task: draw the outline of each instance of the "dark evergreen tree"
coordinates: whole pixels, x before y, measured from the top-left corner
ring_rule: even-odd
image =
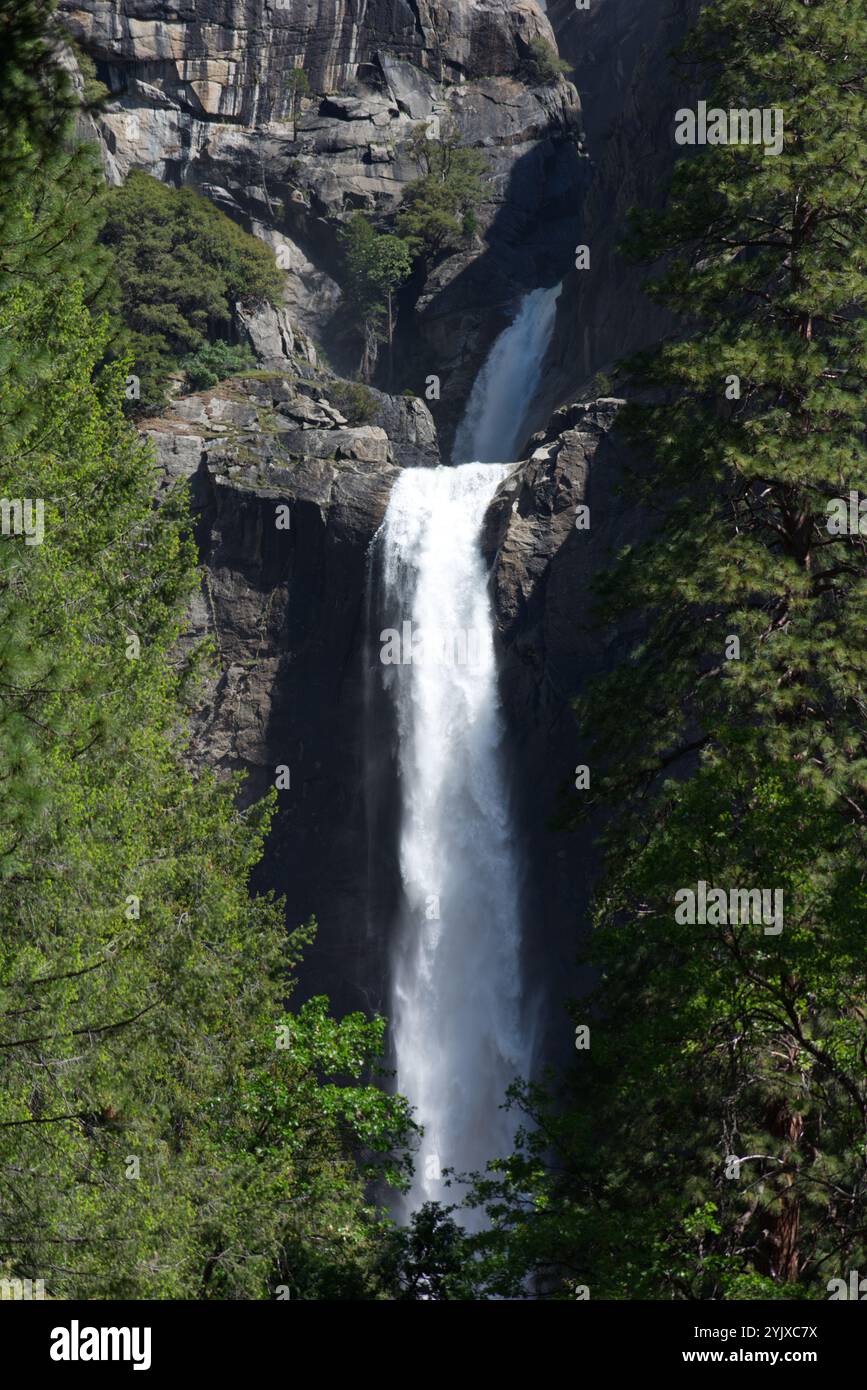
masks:
[[[379,343],[384,336],[392,350],[395,322],[394,295],[410,274],[412,262],[409,244],[391,232],[380,233],[361,212],[353,214],[342,235],[345,270],[346,299],[363,342],[363,352],[360,368],[362,379],[369,383],[377,360]]]

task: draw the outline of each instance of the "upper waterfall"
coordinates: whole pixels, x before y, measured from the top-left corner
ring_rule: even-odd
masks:
[[[474,384],[463,419],[456,434],[453,452],[453,463],[515,461],[524,442],[522,432],[539,385],[544,361],[553,334],[558,300],[562,290],[562,283],[551,288],[535,290],[526,295],[515,319],[498,337]]]

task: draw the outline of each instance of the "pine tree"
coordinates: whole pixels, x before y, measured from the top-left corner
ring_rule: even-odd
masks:
[[[431,263],[457,248],[476,233],[478,212],[484,196],[483,178],[487,165],[480,151],[465,147],[454,124],[446,124],[435,137],[425,124],[415,128],[410,144],[410,150],[419,167],[420,177],[407,186],[395,222],[396,232],[408,243],[413,256]]]
[[[292,125],[292,140],[297,139],[297,119],[299,106],[302,99],[310,93],[311,87],[308,75],[303,69],[295,67],[291,69],[287,75],[285,85]]]
[[[350,219],[342,236],[345,265],[346,296],[364,343],[360,370],[364,382],[370,381],[378,355],[378,344],[384,335],[392,352],[395,323],[394,295],[409,276],[412,262],[408,244],[393,233],[379,233],[363,213],[358,212]]]

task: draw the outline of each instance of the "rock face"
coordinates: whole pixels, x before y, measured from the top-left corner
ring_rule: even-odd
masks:
[[[569,274],[579,233],[582,201],[589,168],[580,148],[580,109],[576,101],[568,110],[566,127],[539,140],[503,133],[501,145],[486,145],[485,152],[494,173],[494,188],[502,190],[501,200],[487,208],[484,249],[455,256],[434,270],[418,301],[413,318],[405,320],[401,345],[409,383],[420,392],[429,373],[436,373],[442,380],[442,400],[435,410],[445,453],[449,452],[456,428],[477,375],[496,337],[515,317],[524,294],[535,288],[553,286]],[[552,91],[532,93],[517,82],[498,82],[498,100],[478,82],[460,114],[463,129],[470,133],[482,119],[523,123],[520,115],[529,100],[552,102]],[[549,417],[551,405],[544,400],[527,427],[532,429]]]
[[[597,865],[593,845],[594,827],[579,835],[552,829],[552,818],[562,810],[576,807],[575,768],[588,760],[571,706],[589,680],[611,666],[622,648],[625,633],[599,630],[592,620],[590,597],[591,582],[623,545],[640,537],[641,520],[616,492],[627,468],[638,466],[616,428],[620,400],[602,399],[568,406],[556,412],[547,429],[531,440],[531,456],[503,482],[486,516],[485,551],[491,565],[514,801],[528,871],[525,910],[528,933],[527,975],[544,1002],[540,1010],[541,1052],[551,1058],[571,1046],[571,1037],[555,1001],[581,993],[587,981],[575,968],[576,945],[586,931],[585,912]],[[589,507],[589,528],[577,528],[578,507]]]
[[[558,327],[541,404],[549,409],[591,386],[596,372],[607,372],[615,361],[647,345],[672,328],[670,316],[647,298],[642,289],[648,268],[626,262],[617,249],[626,229],[627,212],[633,207],[661,207],[679,148],[673,143],[675,110],[690,105],[703,93],[693,91],[688,72],[676,70],[669,56],[701,9],[700,0],[593,0],[588,10],[576,10],[573,0],[550,0],[547,9],[561,51],[574,65],[574,80],[582,97],[591,173],[582,206],[583,216],[580,240],[591,248],[590,270],[570,272],[558,308]]]
[[[291,926],[318,912],[321,936],[305,962],[305,988],[330,993],[339,1009],[385,1007],[387,929],[394,916],[395,869],[385,845],[372,857],[364,809],[377,784],[361,732],[366,727],[375,745],[379,735],[366,721],[368,548],[384,514],[400,457],[436,461],[436,431],[423,403],[377,396],[378,418],[387,419],[391,436],[377,423],[352,426],[326,396],[327,381],[291,381],[281,374],[262,372],[174,402],[162,418],[143,421],[142,430],[152,442],[166,483],[190,480],[204,580],[191,614],[189,643],[209,636],[216,650],[218,674],[206,685],[194,727],[191,755],[226,772],[246,771],[245,800],[256,800],[275,784],[280,766],[289,769],[290,787],[279,791],[279,809],[258,884],[287,896]]]
[[[175,400],[161,418],[144,422],[167,481],[191,480],[204,580],[192,613],[190,641],[209,635],[217,649],[218,673],[203,693],[191,753],[225,771],[247,771],[246,798],[258,797],[289,769],[259,884],[288,896],[290,925],[318,913],[321,937],[305,968],[305,990],[330,993],[338,1009],[386,1007],[388,935],[398,895],[394,729],[372,692],[370,548],[399,468],[431,466],[449,455],[454,430],[483,359],[528,290],[564,280],[555,338],[529,428],[550,420],[495,496],[484,528],[497,626],[515,811],[526,854],[527,972],[538,994],[542,1055],[564,1055],[572,1039],[556,1004],[584,986],[573,964],[596,867],[590,838],[553,830],[551,815],[573,792],[575,767],[586,760],[570,705],[589,679],[617,658],[626,634],[597,631],[589,618],[591,581],[621,544],[640,536],[640,522],[616,491],[626,469],[638,466],[617,432],[618,400],[587,398],[586,384],[615,359],[654,337],[667,322],[639,292],[642,273],[616,257],[627,207],[657,202],[675,155],[668,116],[691,99],[668,74],[666,57],[700,0],[592,0],[589,12],[560,1],[491,0],[60,0],[68,31],[93,59],[112,96],[94,126],[111,179],[139,167],[168,182],[196,187],[274,248],[285,275],[285,305],[236,310],[237,337],[253,346],[261,369],[208,392]],[[452,123],[489,161],[489,190],[477,240],[408,288],[401,305],[389,393],[347,394],[322,361],[340,345],[339,230],[353,210],[390,211],[418,171],[407,144],[418,123]],[[526,80],[529,44],[555,33],[587,100],[587,141],[576,88],[562,78],[537,87]],[[311,87],[293,111],[285,78],[303,67]],[[433,416],[419,397],[431,375],[441,382]],[[591,272],[573,270],[577,243],[591,245]],[[580,505],[590,506],[590,530],[575,528]]]
[[[283,80],[288,69],[303,66],[315,91],[338,93],[346,89],[381,50],[431,72],[437,80],[457,81],[480,74],[499,75],[515,72],[518,45],[552,32],[535,0],[368,0],[360,5],[351,0],[204,0],[176,3],[167,0],[60,0],[69,26],[93,56],[111,66],[135,68],[134,80],[147,100],[205,117],[218,117],[251,127],[284,116],[286,99]]]
[[[441,461],[438,434],[432,415],[424,402],[413,396],[407,395],[396,397],[371,389],[371,395],[375,404],[374,423],[383,429],[389,440],[396,460],[403,467],[437,466]]]
[[[447,431],[453,428],[468,386],[493,338],[524,291],[565,274],[581,189],[580,107],[574,87],[563,79],[537,88],[526,83],[526,58],[534,38],[555,43],[548,19],[533,0],[217,0],[61,0],[60,11],[72,37],[89,55],[112,96],[94,124],[110,179],[121,180],[135,167],[168,182],[196,187],[237,220],[273,245],[286,276],[286,304],[294,321],[339,353],[339,230],[346,216],[357,209],[392,210],[419,170],[406,145],[420,121],[433,132],[453,122],[467,142],[485,150],[490,168],[489,194],[476,246],[439,268],[404,341],[400,386],[418,388],[426,375],[437,372],[444,382],[439,414]],[[294,103],[287,90],[287,73],[303,68],[311,91]]]
[[[240,339],[246,339],[262,366],[279,372],[297,370],[299,361],[315,369],[318,365],[318,355],[312,342],[294,326],[285,307],[276,307],[266,303],[255,307],[238,304],[235,308],[236,327]]]

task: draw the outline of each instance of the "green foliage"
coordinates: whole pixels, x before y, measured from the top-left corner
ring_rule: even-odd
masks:
[[[345,299],[364,346],[359,370],[364,381],[372,380],[381,342],[387,341],[392,352],[396,324],[395,295],[410,277],[415,262],[432,262],[475,236],[478,212],[484,193],[482,177],[486,167],[482,154],[464,147],[455,128],[444,130],[442,139],[429,139],[425,124],[415,129],[410,146],[422,175],[407,186],[392,231],[380,231],[364,213],[356,212],[349,220],[341,236],[344,261],[343,287]]]
[[[88,108],[100,106],[110,94],[109,88],[98,78],[96,64],[92,57],[83,49],[73,42],[69,41],[69,45],[73,52],[83,81],[83,90],[82,94],[84,106]]]
[[[411,1163],[403,1149],[411,1129],[406,1103],[361,1078],[385,1075],[376,1067],[384,1046],[385,1021],[356,1014],[337,1022],[328,1015],[328,1000],[319,997],[264,1024],[257,1045],[235,1091],[207,1098],[205,1109],[205,1172],[217,1175],[243,1199],[237,1210],[229,1205],[228,1222],[210,1230],[208,1239],[221,1258],[205,1268],[205,1296],[218,1299],[271,1296],[308,1299],[382,1298],[385,1290],[378,1263],[389,1225],[365,1195],[368,1184],[386,1182],[397,1188],[406,1187]],[[263,1247],[268,1246],[266,1258],[250,1255]]]
[[[354,320],[363,337],[364,347],[361,369],[364,379],[369,380],[376,362],[378,345],[383,339],[391,343],[394,330],[393,295],[409,276],[411,269],[411,254],[409,244],[393,233],[378,233],[370,221],[359,211],[352,216],[342,234],[345,272],[344,293]]]
[[[416,127],[411,142],[411,149],[422,175],[407,187],[396,220],[396,231],[408,244],[413,256],[430,262],[457,248],[475,234],[478,214],[484,195],[483,176],[487,167],[483,154],[463,145],[455,127],[444,127],[441,139],[429,139],[426,125]]]
[[[563,74],[569,70],[569,63],[561,58],[554,47],[540,36],[530,41],[525,65],[527,78],[532,85],[545,86],[555,85]]]
[[[473,1252],[473,1241],[456,1222],[451,1213],[455,1208],[445,1208],[434,1202],[428,1202],[413,1214],[409,1227],[393,1230],[384,1244],[379,1269],[386,1286],[397,1301],[451,1301],[476,1299],[479,1293],[477,1266]]]
[[[141,378],[140,410],[146,412],[162,405],[166,375],[209,343],[228,337],[235,302],[279,301],[281,280],[272,251],[233,223],[219,209],[191,189],[173,190],[142,172],[132,172],[123,186],[109,192],[102,241],[111,251],[120,288],[121,310],[136,374]]]
[[[614,388],[611,378],[605,373],[599,372],[595,376],[591,385],[591,396],[596,399],[603,398],[611,398]]]
[[[379,406],[376,398],[370,389],[360,382],[338,380],[328,386],[328,397],[354,427],[369,424],[375,420],[379,412]]]
[[[308,75],[303,69],[292,68],[287,75],[285,83],[287,93],[294,98],[307,95],[311,89]]]
[[[180,367],[185,372],[189,387],[194,391],[207,390],[226,378],[256,368],[256,358],[250,349],[244,345],[229,344],[221,339],[211,343],[205,343],[194,353],[181,360]]]
[[[778,106],[785,112],[785,150],[777,159],[758,146],[709,147],[678,166],[667,210],[634,218],[631,250],[663,268],[651,292],[683,321],[686,333],[633,364],[634,383],[650,388],[626,410],[623,423],[648,466],[627,479],[653,519],[652,540],[626,552],[600,586],[600,620],[645,630],[622,665],[592,689],[579,709],[592,752],[593,789],[576,824],[595,806],[608,814],[605,879],[597,895],[591,953],[601,983],[574,1018],[591,1024],[591,1043],[557,1093],[524,1088],[513,1097],[531,1122],[513,1157],[480,1180],[474,1196],[495,1214],[488,1254],[504,1286],[532,1271],[549,1297],[569,1297],[576,1284],[589,1284],[593,1298],[824,1297],[828,1281],[867,1261],[865,938],[867,759],[867,647],[867,559],[863,535],[828,531],[828,501],[865,488],[867,238],[864,200],[864,74],[857,55],[867,16],[864,0],[845,5],[722,0],[704,10],[687,52],[709,79],[708,103],[725,108]],[[783,893],[783,931],[744,921],[683,922],[674,895],[701,882],[723,890],[763,888]],[[729,636],[740,639],[740,659],[726,659]]]
[[[293,139],[297,137],[297,114],[301,99],[309,94],[311,89],[310,81],[306,72],[302,69],[294,67],[286,74],[285,87],[289,105],[289,111],[293,129]]]
[[[56,155],[60,147],[60,139],[78,105],[69,75],[55,62],[54,42],[56,27],[54,0],[21,0],[14,5],[5,5],[2,16],[2,42],[0,46],[0,169],[0,183],[5,193],[29,175],[32,165],[32,152]],[[22,145],[21,136],[27,136],[27,152]],[[0,219],[5,210],[0,205]]]

